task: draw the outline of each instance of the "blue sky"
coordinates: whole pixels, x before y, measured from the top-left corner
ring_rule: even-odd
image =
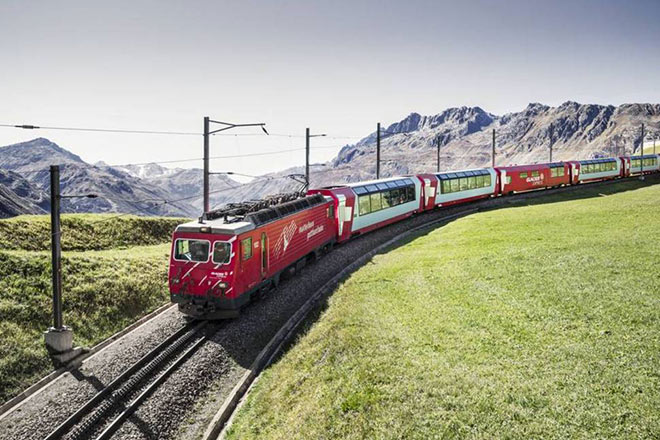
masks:
[[[376,122],[391,123],[414,111],[431,115],[451,106],[476,105],[496,114],[522,110],[530,101],[556,105],[567,100],[589,103],[660,102],[660,1],[397,1],[83,1],[25,1],[0,0],[0,123],[33,123],[42,125],[192,131],[200,131],[203,116],[236,122],[266,121],[271,132],[302,136],[306,126],[334,137],[314,139],[313,145],[330,147],[313,151],[312,161],[326,161],[343,145],[374,130]],[[103,160],[111,164],[200,157],[202,138],[43,131],[27,132],[0,128],[0,145],[23,141],[38,135],[47,137],[92,162]],[[228,155],[304,147],[302,137],[232,136],[212,139],[212,155]],[[213,161],[213,168],[256,174],[304,163],[304,151],[271,156]],[[255,133],[247,129],[237,133]]]

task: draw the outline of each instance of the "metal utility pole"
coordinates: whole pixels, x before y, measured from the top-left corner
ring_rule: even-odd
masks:
[[[492,131],[492,166],[494,169],[495,165],[495,151],[496,133],[494,128]]]
[[[438,136],[436,137],[437,153],[437,171],[439,174],[440,170],[440,147],[441,149],[440,141],[440,137]]]
[[[60,177],[58,165],[50,165],[50,172],[51,222],[51,243],[52,265],[52,286],[53,308],[53,329],[58,330],[62,330],[63,326],[62,313],[61,270],[61,242],[60,238],[61,234],[60,225]]]
[[[550,140],[549,151],[549,162],[552,163],[553,159],[553,147],[554,139],[553,134],[554,136],[554,127],[553,123],[551,123],[549,129]]]
[[[381,126],[380,121],[378,124],[377,122],[376,141],[376,179],[380,179],[380,155],[381,139],[380,134],[381,130]]]
[[[310,183],[310,138],[315,137],[323,137],[327,134],[316,134],[314,135],[310,134],[310,129],[306,127],[306,148],[305,177],[306,189],[309,189]]]
[[[205,118],[204,116],[203,131],[204,140],[203,153],[203,208],[204,212],[208,212],[210,210],[209,191],[209,139],[210,135],[209,133],[210,119],[207,115]]]
[[[61,251],[60,203],[62,198],[70,198],[81,197],[96,198],[95,194],[64,196],[60,195],[60,172],[59,165],[50,165],[51,229],[52,282],[53,314],[53,325],[44,334],[46,347],[56,367],[67,364],[83,352],[81,347],[73,348],[73,330],[63,325],[62,310]]]
[[[644,176],[643,174],[644,170],[643,165],[644,167],[644,138],[645,134],[644,129],[644,123],[642,123],[641,126],[641,145],[640,166],[640,180],[644,180]]]
[[[208,116],[204,118],[203,136],[204,140],[204,154],[203,159],[204,163],[203,188],[204,214],[210,210],[209,191],[209,143],[210,135],[238,127],[245,127],[260,126],[266,135],[269,135],[265,127],[265,123],[259,123],[237,124],[212,120]],[[210,132],[210,123],[213,123],[224,126],[221,128]]]

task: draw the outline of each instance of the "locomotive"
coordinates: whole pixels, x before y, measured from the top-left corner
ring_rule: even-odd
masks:
[[[203,214],[200,219],[177,226],[173,234],[168,278],[171,301],[177,304],[183,314],[196,318],[215,319],[235,317],[252,296],[261,294],[278,285],[282,276],[292,275],[308,261],[330,250],[335,245],[424,211],[486,198],[656,172],[660,171],[660,155],[643,155],[466,170],[395,177],[307,190],[305,194],[290,200],[275,198],[256,204],[236,205]]]

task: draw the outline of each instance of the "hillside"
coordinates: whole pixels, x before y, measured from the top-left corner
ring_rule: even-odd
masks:
[[[377,257],[347,280],[331,297],[326,310],[290,350],[278,362],[262,374],[230,430],[229,439],[323,438],[327,439],[472,438],[654,438],[660,430],[660,378],[660,278],[657,271],[660,249],[655,241],[660,223],[657,214],[660,201],[660,178],[649,178],[655,185],[644,187],[636,180],[523,202],[518,206],[470,215],[413,239],[403,246]]]
[[[60,170],[61,190],[64,195],[97,193],[98,198],[79,198],[62,200],[62,212],[90,212],[94,213],[123,212],[159,216],[188,216],[199,211],[184,201],[164,204],[163,201],[176,199],[167,190],[151,184],[121,170],[110,167],[100,167],[87,164],[79,156],[75,155],[44,138],[38,138],[31,141],[0,147],[0,168],[20,174],[33,186],[45,192],[49,192],[50,187],[49,167],[52,163],[62,165]]]
[[[62,267],[64,322],[75,330],[75,345],[91,346],[108,337],[168,301],[167,284],[167,273],[171,234],[175,226],[182,219],[158,218],[116,217],[89,214],[63,216],[63,246]],[[52,370],[43,339],[43,331],[51,325],[51,259],[48,242],[50,234],[48,216],[23,216],[0,221],[0,331],[3,336],[0,342],[0,402],[7,400]]]
[[[126,216],[83,214],[63,214],[61,218],[61,237],[62,251],[80,251],[118,249],[134,246],[141,246],[165,243],[170,240],[172,232],[176,226],[189,220],[185,218],[169,218]],[[0,249],[9,250],[44,251],[50,250],[50,215],[38,216],[31,215],[11,218],[0,222]]]
[[[49,208],[49,196],[43,191],[31,184],[24,178],[18,174],[10,171],[0,169],[0,218],[12,217],[17,215],[33,213],[38,214],[46,212]]]

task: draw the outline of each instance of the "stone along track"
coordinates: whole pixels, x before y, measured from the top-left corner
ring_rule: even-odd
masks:
[[[562,192],[579,192],[582,188],[604,185],[609,183],[591,184],[484,200],[466,205],[441,209],[422,214],[365,235],[335,248],[318,263],[306,268],[294,277],[282,283],[279,288],[247,307],[239,318],[224,323],[222,330],[210,334],[188,360],[177,368],[118,428],[113,438],[149,439],[174,438],[192,439],[201,437],[217,411],[250,369],[256,358],[273,337],[301,307],[310,296],[357,259],[386,243],[403,236],[413,228],[434,223],[470,210],[491,208]],[[32,398],[40,400],[28,406],[19,414],[6,418],[0,422],[0,439],[19,438],[41,439],[63,422],[71,412],[58,398],[64,394],[63,399],[78,402],[79,407],[90,398],[90,390],[83,381],[77,382],[69,377],[64,386],[57,387]],[[104,373],[101,377],[109,383],[131,364],[123,358],[137,355],[128,347],[120,356],[105,355],[103,367],[110,367],[116,374]],[[160,327],[180,327],[181,317],[172,312],[158,317],[143,333],[150,333],[144,337],[154,346],[152,333],[163,333]]]
[[[208,327],[206,322],[190,323],[175,332],[164,341],[141,358],[100,391],[46,437],[46,440],[54,440],[65,438],[70,440],[87,439],[96,432],[100,432],[96,438],[100,440],[110,438],[126,418],[130,416],[145,399],[177,368],[207,339],[202,333]],[[114,414],[116,414],[108,424],[104,422]]]

